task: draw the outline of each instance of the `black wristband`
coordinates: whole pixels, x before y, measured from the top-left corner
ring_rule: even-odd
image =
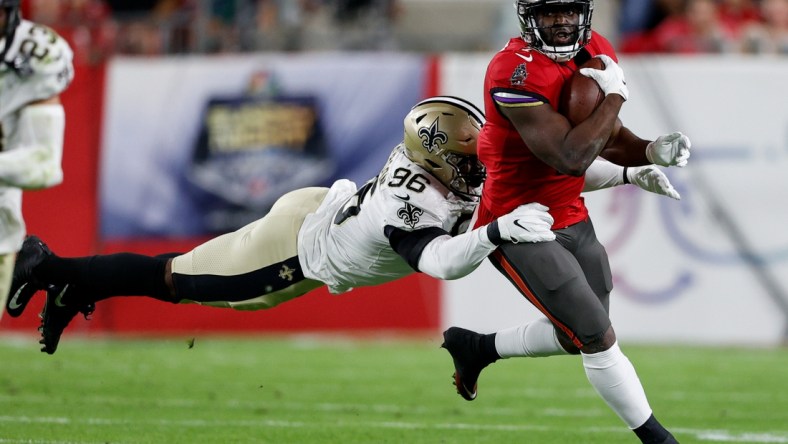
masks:
[[[498,221],[497,219],[487,225],[487,232],[488,238],[493,244],[497,246],[502,245],[505,241],[501,238],[500,231],[498,225]]]
[[[631,183],[628,178],[628,173],[627,175],[628,168],[629,167],[625,166],[623,168],[623,183],[625,184],[629,184]]]

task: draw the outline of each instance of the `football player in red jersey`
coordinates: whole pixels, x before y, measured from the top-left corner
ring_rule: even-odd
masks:
[[[549,208],[557,238],[554,242],[501,245],[489,259],[546,318],[520,327],[484,336],[455,326],[444,332],[445,346],[454,359],[456,391],[467,400],[475,399],[477,378],[484,367],[502,357],[580,354],[588,379],[600,395],[644,443],[676,443],[675,438],[655,419],[633,365],[619,348],[609,315],[609,295],[612,289],[611,271],[605,250],[598,240],[581,194],[586,170],[599,155],[625,167],[652,164],[683,167],[689,158],[690,139],[680,133],[672,133],[648,142],[617,123],[617,116],[629,93],[611,43],[590,28],[594,0],[519,0],[515,2],[522,35],[512,39],[489,63],[484,82],[486,122],[478,141],[478,155],[487,168],[487,177],[474,224],[481,227],[525,202],[538,201]],[[557,111],[562,86],[585,61],[597,56],[604,62],[605,70],[582,68],[581,73],[595,79],[606,96],[594,112],[575,128]]]

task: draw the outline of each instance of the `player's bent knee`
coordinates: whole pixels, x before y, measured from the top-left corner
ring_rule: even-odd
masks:
[[[559,343],[564,350],[568,353],[574,355],[580,354],[580,349],[573,343],[571,339],[567,337],[564,333],[559,330],[556,330],[556,336]]]
[[[584,344],[580,350],[586,354],[591,354],[605,351],[611,348],[616,342],[616,336],[612,324],[605,332],[594,339]]]

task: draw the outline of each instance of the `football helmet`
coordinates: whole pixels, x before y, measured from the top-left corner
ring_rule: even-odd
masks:
[[[3,43],[0,49],[0,63],[5,62],[5,56],[13,40],[16,29],[19,24],[20,20],[19,6],[21,0],[0,0],[0,8],[4,9],[6,13],[6,21],[5,28],[0,30],[0,37]]]
[[[530,47],[546,55],[555,61],[562,62],[570,60],[585,46],[589,43],[592,35],[591,22],[594,5],[592,0],[515,0],[515,6],[520,24],[521,36]],[[580,20],[576,26],[576,39],[571,45],[557,45],[545,33],[546,28],[540,25],[537,15],[544,7],[571,6],[576,8]]]
[[[473,104],[461,98],[449,96],[437,96],[422,101],[415,105],[404,119],[404,143],[406,157],[429,172],[454,193],[467,198],[474,198],[480,196],[481,186],[486,176],[486,169],[477,157],[477,141],[480,130],[485,121],[484,114]]]

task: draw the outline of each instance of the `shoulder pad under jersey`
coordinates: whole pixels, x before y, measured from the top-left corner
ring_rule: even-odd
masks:
[[[416,229],[428,227],[439,227],[444,228],[451,216],[451,207],[446,197],[447,191],[437,179],[409,160],[403,155],[394,155],[378,179],[381,193],[381,198],[385,199],[385,224],[410,231]]]
[[[35,88],[37,92],[35,99],[41,99],[53,96],[65,90],[73,78],[73,53],[67,42],[53,30],[46,26],[23,20],[17,29],[12,43],[6,55],[6,60],[13,68],[23,81],[34,81],[41,84]]]

